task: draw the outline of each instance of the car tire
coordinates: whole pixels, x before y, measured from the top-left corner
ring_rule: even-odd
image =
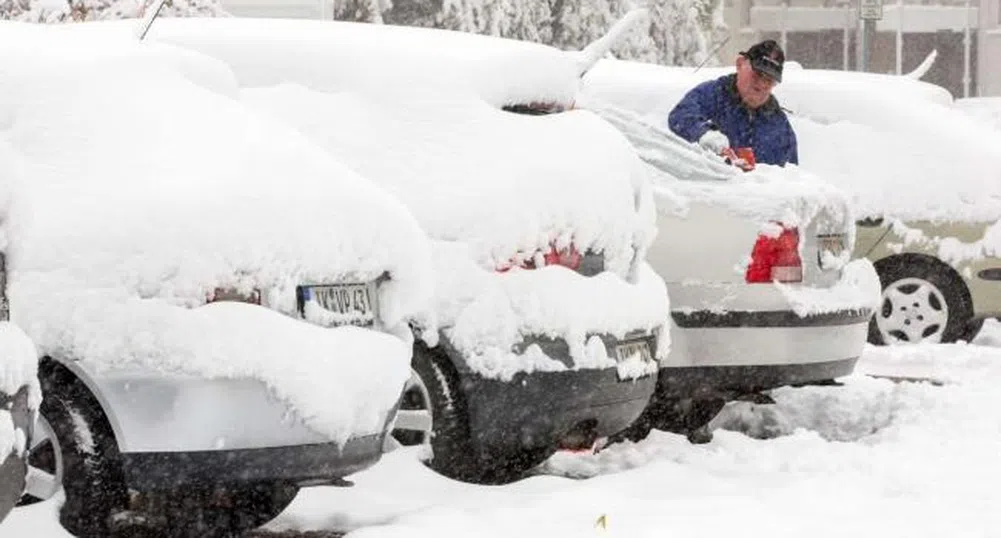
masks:
[[[440,349],[430,349],[421,341],[414,344],[413,368],[424,384],[431,401],[432,429],[430,441],[433,456],[426,462],[433,470],[447,477],[466,482],[482,484],[504,484],[520,479],[555,453],[555,447],[527,447],[499,454],[481,454],[474,446],[465,398],[460,388],[458,375],[450,361]]]
[[[906,254],[877,260],[874,265],[880,278],[882,289],[881,301],[869,325],[868,342],[878,345],[890,345],[923,342],[951,343],[960,340],[969,340],[978,332],[983,321],[973,318],[973,304],[969,291],[962,278],[953,268],[933,257],[919,254]]]
[[[52,474],[65,493],[66,499],[60,511],[60,522],[68,531],[79,537],[108,537],[110,532],[109,523],[112,515],[125,508],[127,496],[120,455],[111,427],[96,399],[66,368],[53,360],[46,358],[41,361],[38,374],[44,396],[39,412],[52,438],[34,446],[29,457],[29,466]],[[22,505],[48,499],[32,496],[32,482],[29,477],[29,487],[22,499]],[[52,455],[48,461],[39,461],[47,451]]]
[[[655,395],[641,415],[629,428],[610,437],[610,444],[627,440],[637,442],[646,438],[653,429],[684,435],[694,444],[708,443],[711,438],[705,428],[725,405],[726,401],[722,398],[691,399],[674,397],[666,398]]]

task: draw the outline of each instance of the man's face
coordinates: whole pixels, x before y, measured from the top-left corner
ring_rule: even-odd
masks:
[[[770,96],[772,91],[777,83],[775,80],[754,70],[749,60],[743,56],[738,56],[736,64],[737,70],[737,89],[741,99],[748,108],[755,109],[765,104]]]

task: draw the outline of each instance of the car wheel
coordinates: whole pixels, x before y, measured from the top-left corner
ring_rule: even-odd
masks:
[[[426,462],[434,471],[451,478],[467,482],[485,484],[504,484],[520,479],[555,453],[555,447],[527,447],[503,453],[482,454],[474,448],[465,399],[459,387],[459,378],[451,363],[440,349],[430,349],[419,340],[414,347],[413,368],[423,384],[430,400],[431,418],[430,444],[433,456]]]
[[[390,439],[398,446],[411,446],[429,444],[431,439],[432,423],[431,398],[426,385],[417,372],[412,369],[410,378],[404,388],[403,394]]]
[[[610,438],[611,443],[627,440],[635,442],[645,439],[653,429],[685,435],[691,443],[705,443],[711,441],[711,435],[705,428],[725,405],[725,400],[721,398],[689,399],[675,398],[663,398],[655,395],[641,415],[630,427]]]
[[[111,427],[95,398],[65,367],[50,359],[44,359],[39,365],[39,378],[44,395],[28,460],[29,469],[25,493],[20,504],[29,504],[50,499],[61,491],[65,491],[65,501],[60,513],[60,521],[65,528],[78,537],[108,536],[110,516],[124,507],[127,497],[120,457]]]
[[[5,450],[0,455],[0,522],[4,519],[18,502],[25,488],[27,471],[27,451],[17,451],[23,447],[15,446],[15,450],[9,453]],[[8,422],[11,434],[20,430],[25,439],[32,439],[32,412],[29,408],[28,399],[29,390],[28,386],[23,386],[13,396],[0,391],[0,420]]]
[[[874,264],[882,284],[881,302],[869,325],[869,342],[878,345],[895,345],[925,342],[934,343],[949,343],[972,337],[978,331],[983,320],[973,320],[972,301],[968,289],[957,272],[949,266],[934,258],[922,255],[909,254],[881,259]]]

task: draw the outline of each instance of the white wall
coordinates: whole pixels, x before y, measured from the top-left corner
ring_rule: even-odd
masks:
[[[247,17],[282,18],[309,18],[313,19],[330,18],[332,12],[330,6],[333,0],[221,0],[221,4],[226,11],[236,16]]]
[[[1001,96],[1001,0],[980,0],[980,27],[978,47],[980,52],[978,60],[978,94],[982,96]]]

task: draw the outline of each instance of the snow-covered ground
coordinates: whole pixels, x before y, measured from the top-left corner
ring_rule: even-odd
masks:
[[[417,448],[393,452],[372,469],[353,476],[354,488],[313,488],[304,490],[290,508],[269,526],[273,530],[351,530],[350,537],[583,536],[805,536],[993,536],[1001,526],[1001,491],[996,486],[1001,476],[1001,326],[989,321],[975,343],[891,348],[868,347],[855,375],[841,380],[842,386],[780,389],[773,393],[777,405],[732,404],[716,421],[715,439],[707,445],[690,445],[683,437],[657,432],[643,442],[611,446],[597,455],[557,454],[534,477],[506,486],[472,486],[441,477],[419,463]],[[65,537],[56,520],[55,502],[16,510],[0,527],[2,536]],[[913,382],[871,377],[867,373],[897,377],[932,377],[936,382]]]

